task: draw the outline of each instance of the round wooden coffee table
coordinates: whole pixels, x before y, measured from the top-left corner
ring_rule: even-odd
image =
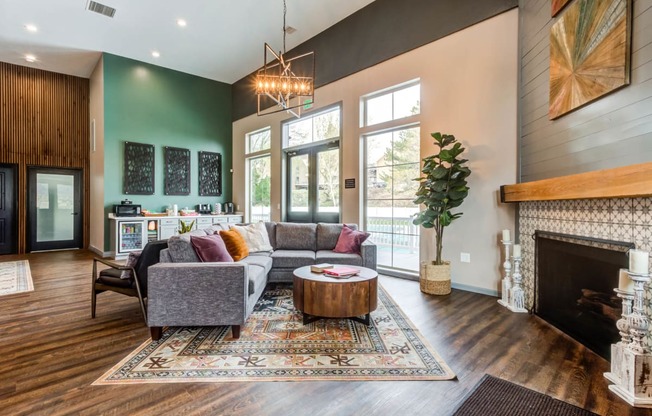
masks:
[[[320,273],[312,273],[309,265],[294,270],[293,289],[293,298],[295,308],[302,312],[304,325],[322,318],[348,318],[369,325],[370,312],[374,311],[377,306],[377,272],[371,269],[359,266],[337,265],[343,267],[351,267],[361,270],[357,275],[346,278],[337,278],[326,276]],[[360,318],[364,314],[364,319]]]

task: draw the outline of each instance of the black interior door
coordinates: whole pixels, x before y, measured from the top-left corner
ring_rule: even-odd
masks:
[[[74,169],[62,169],[29,167],[28,186],[29,191],[28,202],[29,219],[28,223],[29,233],[29,251],[82,248],[82,171]]]
[[[8,165],[0,164],[0,254],[12,254],[16,252],[16,196],[15,192],[16,186],[16,169],[15,165]]]
[[[286,221],[291,222],[319,222],[338,223],[340,218],[340,170],[339,147],[338,142],[329,144],[311,147],[287,153],[287,200]]]

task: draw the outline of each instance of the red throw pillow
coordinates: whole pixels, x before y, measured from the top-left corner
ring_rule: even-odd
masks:
[[[199,236],[190,236],[191,243],[197,255],[202,262],[233,262],[233,259],[229,253],[222,238],[217,234],[211,234],[213,235]]]
[[[355,230],[346,225],[343,225],[341,232],[336,245],[333,251],[339,253],[360,254],[361,249],[361,245],[370,235],[369,233]]]

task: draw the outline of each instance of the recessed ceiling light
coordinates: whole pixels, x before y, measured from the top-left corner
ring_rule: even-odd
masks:
[[[32,32],[34,33],[38,31],[38,27],[32,24],[25,24],[24,27],[27,31]]]
[[[176,21],[178,26],[182,27],[186,27],[187,25],[187,24],[186,20],[182,19],[177,19],[177,21]]]
[[[153,56],[151,57],[158,58],[160,57],[160,53],[157,51],[152,51],[151,55]]]
[[[24,59],[28,62],[36,62],[37,60],[37,59],[34,55],[28,54],[24,56]]]

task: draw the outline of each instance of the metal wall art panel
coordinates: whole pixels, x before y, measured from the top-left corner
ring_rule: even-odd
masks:
[[[165,146],[165,195],[190,195],[190,151],[186,149]]]
[[[125,142],[124,151],[124,159],[123,190],[124,194],[147,195],[153,195],[155,182],[155,153],[153,145],[129,142]]]
[[[221,167],[221,154],[219,153],[200,151],[198,159],[199,161],[199,196],[222,196]]]
[[[550,37],[550,73],[549,116],[551,120],[561,116],[628,84],[630,76],[631,0],[577,0],[569,6],[551,28]]]

